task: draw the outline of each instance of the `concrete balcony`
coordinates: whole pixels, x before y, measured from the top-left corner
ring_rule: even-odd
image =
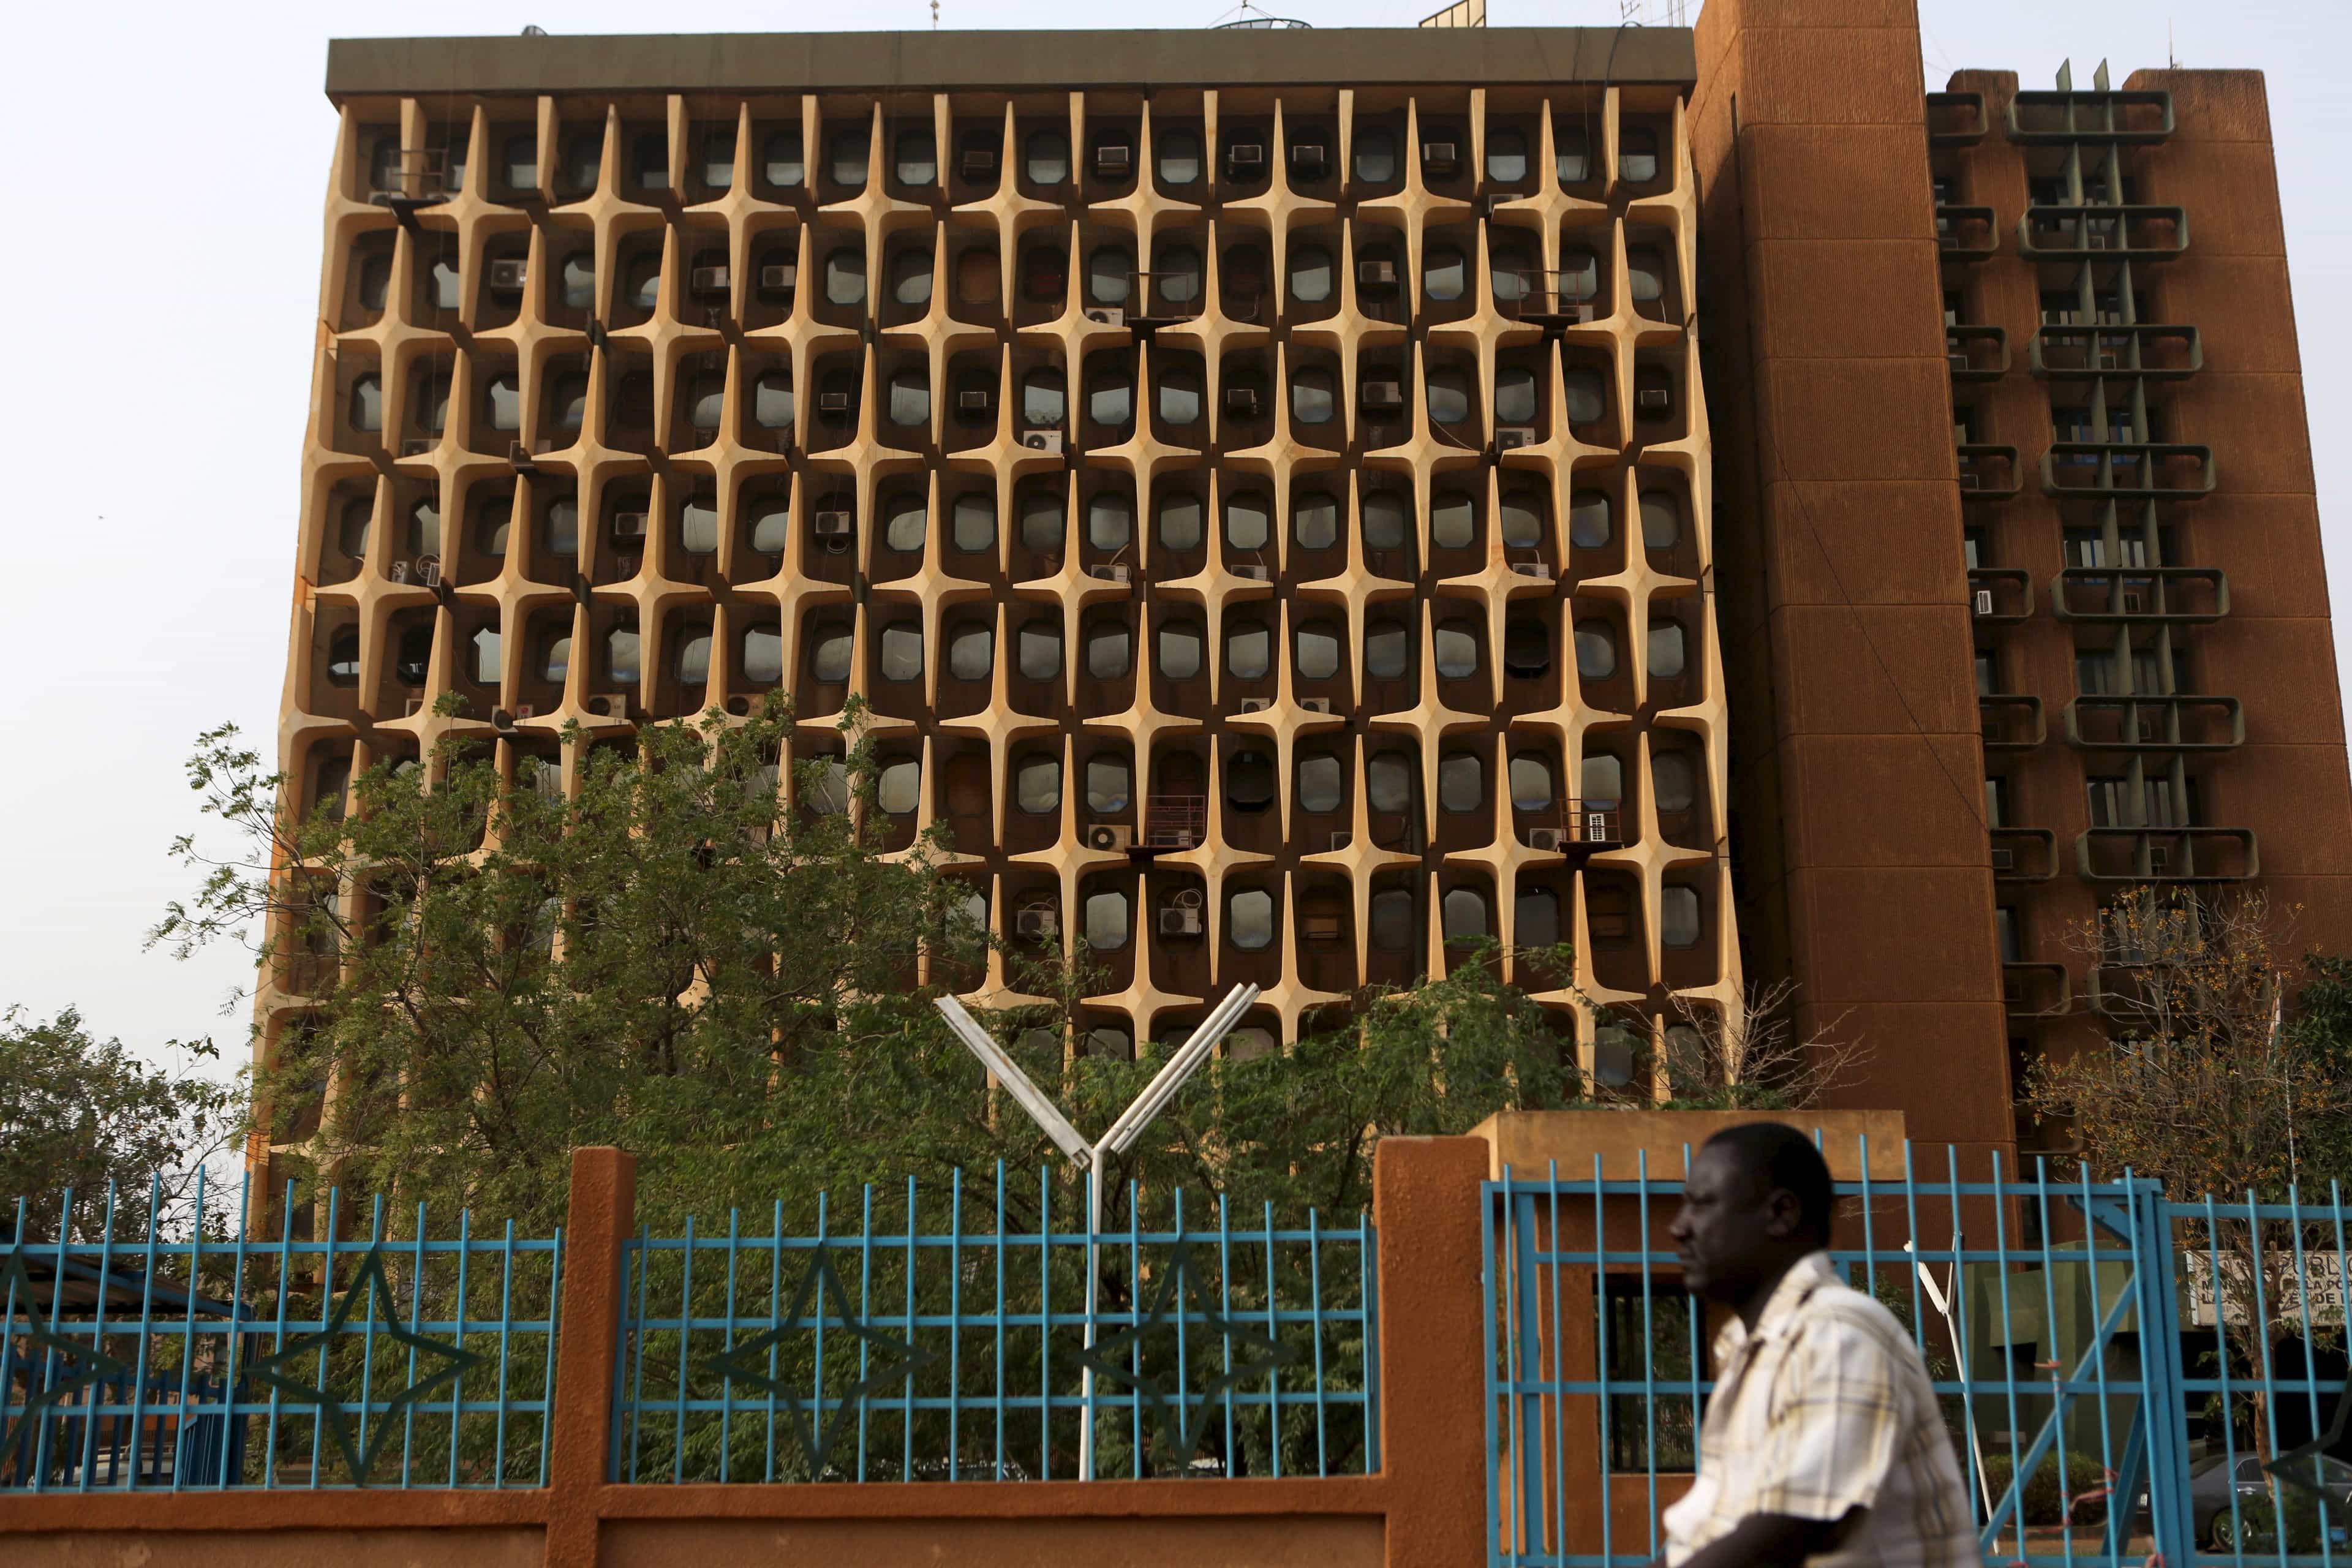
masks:
[[[2226,617],[2230,607],[2227,574],[2214,568],[2165,567],[2161,568],[2074,568],[2062,571],[2050,584],[2053,613],[2060,621],[2103,624],[2158,625],[2202,625]]]
[[[1996,827],[1990,829],[1990,858],[1996,882],[2028,883],[2051,880],[2057,875],[2058,866],[2054,832],[2045,828]]]
[[[2076,838],[2077,868],[2084,880],[2095,884],[2168,883],[2221,884],[2247,881],[2259,875],[2258,846],[2252,830],[2234,827],[2114,826],[2091,828]]]
[[[1960,443],[1956,447],[1958,482],[1964,501],[2010,500],[2020,493],[2021,486],[2019,477],[2017,449],[2012,446],[1980,443]]]
[[[1983,141],[1989,130],[1982,93],[1973,91],[1944,91],[1925,94],[1926,118],[1930,146],[1951,147],[1972,145]]]
[[[2095,143],[2151,144],[2165,141],[2175,128],[2174,111],[2169,93],[2159,90],[2067,89],[2019,91],[2003,111],[2008,139],[2026,144]]]
[[[2063,1016],[2071,1012],[2074,1001],[2069,973],[2063,964],[2052,963],[2004,963],[2002,966],[2003,1003],[2009,1019],[2021,1020]]]
[[[2242,745],[2245,732],[2242,705],[2235,698],[2189,695],[2152,696],[2079,697],[2064,709],[2062,722],[2067,744],[2080,750],[2126,752],[2216,752]]]
[[[2201,370],[2201,335],[2195,326],[2161,324],[2080,326],[2045,324],[2037,330],[2029,346],[2030,369],[2034,375],[2052,379],[2126,377],[2165,380],[2182,380]]]
[[[2042,744],[2047,736],[2043,703],[2038,697],[2016,694],[1979,694],[1979,702],[1982,747],[1989,752],[2027,751]]]
[[[1972,568],[1968,574],[1972,616],[1978,625],[2014,625],[2028,619],[2032,613],[2033,605],[2029,574],[2021,568]]]
[[[2216,482],[2211,449],[2200,445],[2142,443],[2055,442],[2041,460],[2043,492],[2057,499],[2094,500],[2124,499],[2192,500],[2211,493]]]
[[[2158,261],[2183,254],[2188,247],[2189,226],[2185,209],[2178,206],[2093,204],[2079,205],[2031,205],[2021,217],[2016,230],[2020,255],[2029,260],[2073,261],[2117,258]]]
[[[1942,259],[1951,261],[1972,262],[1989,259],[1999,253],[2000,237],[1993,207],[1937,203],[1935,209],[1937,241]]]
[[[1963,382],[1995,380],[2011,367],[2005,329],[1990,325],[1950,324],[1947,326],[1947,354],[1952,380]]]

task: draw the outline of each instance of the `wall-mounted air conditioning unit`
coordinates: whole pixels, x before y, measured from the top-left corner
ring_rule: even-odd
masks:
[[[817,510],[813,519],[813,531],[818,539],[848,539],[853,531],[853,513],[845,510]]]
[[[1086,320],[1090,322],[1116,328],[1125,326],[1124,309],[1109,307],[1088,307],[1083,312]]]
[[[1260,143],[1235,143],[1228,149],[1228,167],[1236,173],[1244,171],[1255,172],[1263,168],[1265,162],[1265,147]]]
[[[1029,430],[1021,435],[1020,443],[1024,448],[1053,456],[1061,456],[1064,450],[1064,434],[1057,430]]]
[[[523,258],[493,258],[488,263],[488,286],[493,293],[506,295],[520,294],[527,284],[527,261]]]
[[[1362,392],[1362,405],[1367,411],[1391,412],[1402,407],[1402,387],[1401,383],[1393,380],[1365,381]]]
[[[1130,568],[1127,563],[1098,563],[1087,567],[1087,574],[1090,578],[1126,586],[1130,581]]]
[[[2016,862],[2015,852],[2011,847],[1992,847],[1990,852],[1991,868],[1997,873],[2010,873],[2015,871]]]
[[[821,416],[833,418],[845,417],[850,411],[852,401],[851,395],[845,392],[829,392],[821,394],[818,399],[818,410]]]
[[[590,695],[583,699],[583,709],[592,716],[623,721],[627,717],[628,702],[625,693],[598,693]]]
[[[1049,941],[1058,936],[1058,919],[1055,910],[1047,906],[1034,906],[1017,911],[1015,918],[1015,935],[1023,940]]]
[[[1234,567],[1235,574],[1242,579],[1261,583],[1271,582],[1270,569],[1262,564],[1245,563]]]
[[[763,293],[784,293],[793,291],[796,288],[797,268],[795,262],[764,265],[760,271],[760,288]]]
[[[1134,829],[1129,826],[1121,824],[1097,823],[1086,827],[1084,837],[1087,847],[1094,850],[1110,852],[1124,852],[1133,847]]]
[[[614,515],[612,529],[613,538],[617,542],[643,542],[648,533],[649,515],[643,511],[620,511]]]
[[[1533,446],[1538,439],[1534,427],[1516,426],[1497,427],[1496,435],[1496,451],[1507,451]]]
[[[1240,700],[1239,711],[1244,715],[1270,710],[1273,700],[1262,697],[1247,697]]]
[[[1124,144],[1106,143],[1096,148],[1093,165],[1098,177],[1109,179],[1125,178],[1132,172],[1132,149]]]
[[[1529,830],[1528,837],[1529,848],[1539,852],[1551,853],[1561,853],[1569,839],[1566,830],[1557,827],[1537,827]]]
[[[1979,589],[1975,591],[1973,597],[1974,614],[1979,616],[1990,616],[1994,612],[1994,595],[1990,589]]]
[[[957,405],[960,413],[986,415],[992,406],[993,395],[985,389],[973,389],[960,392],[957,395]]]
[[[698,296],[724,296],[730,291],[731,284],[731,270],[727,265],[696,267],[690,270],[690,286],[692,292]]]
[[[1636,395],[1637,406],[1645,410],[1663,411],[1671,407],[1672,396],[1669,389],[1654,387],[1640,389]]]
[[[436,554],[426,553],[415,558],[412,568],[413,580],[425,587],[439,587],[441,581],[442,562]]]
[[[1307,711],[1328,715],[1332,711],[1332,700],[1328,697],[1305,697],[1298,700],[1298,705]]]
[[[1450,174],[1459,167],[1457,144],[1448,142],[1427,142],[1421,144],[1421,157],[1424,169],[1433,173]]]
[[[1254,419],[1258,416],[1261,405],[1258,393],[1251,387],[1232,387],[1225,390],[1224,398],[1226,412],[1236,418]]]
[[[1554,579],[1549,563],[1540,561],[1520,561],[1510,563],[1510,570],[1515,574],[1538,582],[1549,583]]]
[[[1397,280],[1396,266],[1393,261],[1383,259],[1367,259],[1359,264],[1359,282],[1365,286],[1386,287],[1394,285]]]

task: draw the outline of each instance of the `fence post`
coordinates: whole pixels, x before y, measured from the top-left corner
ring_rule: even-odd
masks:
[[[550,1486],[543,1563],[547,1568],[595,1568],[599,1556],[600,1497],[608,1473],[614,1364],[624,1294],[623,1246],[635,1231],[635,1159],[617,1147],[589,1147],[574,1150],[569,1194],[553,1408],[549,1416]]]
[[[1375,1155],[1374,1216],[1377,1229],[1382,1468],[1393,1489],[1387,1521],[1386,1568],[1475,1568],[1490,1555],[1483,1540],[1486,1516],[1484,1250],[1481,1208],[1491,1149],[1485,1139],[1391,1137],[1381,1140]]]
[[[2186,1395],[2179,1383],[2185,1373],[2175,1274],[2176,1259],[2172,1209],[2156,1181],[2142,1179],[2132,1182],[2137,1310],[2143,1384],[2142,1415],[2146,1437],[2151,1530],[2157,1560],[2177,1565],[2189,1563],[2196,1546],[2185,1426]],[[2221,1310],[2218,1288],[2215,1310]]]

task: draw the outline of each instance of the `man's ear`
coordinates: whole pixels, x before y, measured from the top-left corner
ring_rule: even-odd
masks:
[[[1774,1188],[1767,1194],[1764,1203],[1766,1234],[1777,1240],[1785,1240],[1797,1233],[1802,1223],[1801,1205],[1794,1193],[1785,1188]]]

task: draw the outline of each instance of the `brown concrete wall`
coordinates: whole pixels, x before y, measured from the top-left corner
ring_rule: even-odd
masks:
[[[1696,28],[1700,79],[1691,108],[1710,291],[1702,352],[1718,418],[1720,615],[1730,707],[1742,926],[1756,974],[1797,980],[1799,1026],[1867,1042],[1872,1058],[1838,1102],[1899,1108],[1919,1141],[1961,1144],[1973,1158],[2010,1139],[2009,1089],[1980,794],[1981,763],[1927,162],[1916,12],[1908,0],[1709,0]]]
[[[187,1563],[202,1568],[622,1568],[786,1561],[894,1563],[957,1560],[979,1568],[1082,1562],[1107,1564],[1229,1564],[1235,1568],[1451,1568],[1482,1560],[1486,1513],[1481,1194],[1487,1148],[1479,1138],[1391,1139],[1378,1151],[1374,1180],[1381,1321],[1381,1364],[1382,1469],[1376,1475],[1270,1479],[1003,1483],[635,1486],[606,1482],[612,1359],[619,1321],[622,1242],[634,1231],[634,1159],[617,1149],[585,1149],[574,1154],[548,1487],[508,1491],[367,1489],[19,1496],[0,1500],[0,1563],[57,1568]]]
[[[2216,568],[2227,575],[2231,601],[2223,619],[2171,630],[2185,693],[2237,699],[2243,706],[2243,744],[2187,761],[2200,825],[2251,829],[2258,840],[2262,888],[2282,913],[2284,955],[2352,946],[2352,802],[2310,451],[2263,83],[2254,71],[2134,72],[2125,86],[2171,93],[2177,126],[2162,142],[2126,150],[2122,167],[2135,203],[2183,207],[2190,237],[2180,256],[2133,263],[2139,321],[2198,329],[2203,366],[2187,379],[2146,384],[2157,439],[2210,447],[2216,487],[2203,500],[2160,503],[2157,518],[2171,535],[2165,565]],[[2006,331],[2011,368],[1962,394],[1990,440],[2017,447],[2023,493],[1967,509],[1992,565],[2025,572],[2032,596],[2026,619],[1983,634],[1998,658],[2002,691],[2041,699],[2051,737],[2032,750],[1987,759],[2007,787],[2011,824],[2053,834],[2059,850],[2054,879],[2001,883],[1998,900],[2013,910],[2022,963],[2063,973],[2067,1007],[2057,1016],[2012,1016],[2011,1051],[2019,1062],[2100,1047],[2106,1026],[2091,1009],[2093,956],[2087,936],[2103,892],[2075,875],[2074,841],[2091,826],[2086,777],[2123,772],[2117,754],[2084,752],[2065,743],[2062,715],[2078,695],[2077,648],[2112,635],[2057,620],[2050,585],[2065,566],[2063,529],[2097,523],[2097,509],[2042,494],[2038,468],[2053,439],[2053,401],[2081,401],[2084,384],[2033,376],[2028,350],[2040,320],[2040,289],[2069,286],[2071,270],[2018,256],[2014,231],[2028,200],[2028,150],[2002,133],[2004,113],[2021,88],[2017,72],[1966,69],[1950,78],[1948,90],[1983,95],[1986,138],[1938,154],[1937,173],[1956,182],[1955,201],[1993,208],[2000,254],[1946,270],[1969,321]],[[2038,976],[2027,1001],[2059,995],[2055,979]],[[2152,774],[2169,762],[2160,752],[2146,759]]]
[[[458,1530],[420,1528],[377,1530],[87,1531],[7,1540],[5,1560],[18,1568],[537,1568],[541,1560],[541,1532],[534,1529]]]
[[[1186,1568],[1213,1563],[1223,1568],[1378,1568],[1382,1562],[1382,1528],[1378,1519],[1294,1517],[1265,1519],[1174,1518],[1150,1522],[1068,1519],[1030,1521],[834,1521],[760,1522],[723,1521],[619,1524],[607,1530],[603,1568],[720,1568],[780,1562],[913,1564],[952,1561],[961,1568],[1059,1568],[1081,1563],[1112,1568]]]

